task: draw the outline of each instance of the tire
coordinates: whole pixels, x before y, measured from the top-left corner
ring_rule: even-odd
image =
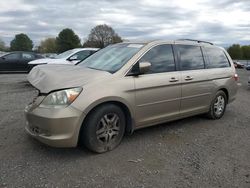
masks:
[[[87,117],[86,121],[83,125],[80,137],[80,141],[91,151],[99,153],[103,153],[112,150],[117,147],[120,143],[124,135],[125,131],[126,122],[125,120],[125,116],[121,108],[116,105],[112,104],[105,104],[98,107],[92,111],[90,113]]]
[[[211,103],[209,112],[207,113],[207,117],[210,119],[219,119],[223,116],[226,109],[227,101],[227,97],[225,93],[221,90],[219,90],[216,94],[215,98],[213,99]]]

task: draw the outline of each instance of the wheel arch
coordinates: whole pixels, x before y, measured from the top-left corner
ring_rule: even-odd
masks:
[[[82,130],[85,123],[87,119],[91,112],[95,111],[93,110],[103,105],[108,104],[113,104],[119,106],[124,113],[126,120],[126,127],[125,129],[126,133],[131,134],[132,134],[135,128],[135,123],[133,113],[131,109],[131,108],[127,107],[129,106],[123,102],[119,100],[107,100],[103,101],[99,101],[94,105],[92,104],[85,112],[86,115],[81,125],[78,135],[78,146],[80,139]]]
[[[229,100],[229,94],[228,89],[227,89],[224,87],[221,88],[217,91],[222,91],[226,94],[227,100],[227,104]]]

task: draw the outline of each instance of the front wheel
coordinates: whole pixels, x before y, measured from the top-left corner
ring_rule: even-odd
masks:
[[[219,119],[223,116],[226,109],[227,102],[227,98],[225,93],[221,90],[217,92],[215,97],[212,102],[210,108],[210,110],[207,115],[210,119]]]
[[[107,151],[112,150],[119,145],[124,135],[125,129],[125,116],[122,110],[117,106],[113,104],[106,104],[98,107],[91,112],[88,116],[81,132],[81,140],[86,147],[91,150],[98,153],[102,153]]]

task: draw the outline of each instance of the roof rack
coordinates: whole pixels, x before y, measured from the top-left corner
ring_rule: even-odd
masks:
[[[189,39],[179,39],[176,41],[190,41],[200,43],[206,43],[211,45],[215,45],[211,42],[199,40]]]

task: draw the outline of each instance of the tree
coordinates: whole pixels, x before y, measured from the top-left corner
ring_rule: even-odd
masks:
[[[10,46],[10,50],[13,51],[31,51],[33,47],[33,43],[31,39],[25,34],[22,33],[20,34],[15,35],[15,38],[11,41]]]
[[[6,49],[4,41],[0,39],[0,51],[4,51]]]
[[[101,48],[105,47],[110,44],[122,42],[122,40],[120,36],[113,30],[113,28],[105,24],[103,25],[97,25],[96,27],[92,28],[87,40],[83,45],[85,47],[96,47]]]
[[[56,53],[57,51],[56,38],[48,38],[46,39],[41,41],[39,48],[38,46],[38,51],[42,53]]]
[[[243,54],[241,48],[242,47],[238,44],[234,44],[227,49],[229,50],[227,50],[230,55],[232,59],[241,59],[243,58]]]
[[[243,55],[243,59],[248,60],[250,60],[250,46],[249,45],[247,46],[242,46],[241,48]]]
[[[57,51],[60,53],[66,51],[70,49],[76,48],[81,46],[81,42],[78,36],[79,35],[76,35],[72,29],[67,28],[65,29],[64,29],[59,33],[57,38],[56,39]]]

